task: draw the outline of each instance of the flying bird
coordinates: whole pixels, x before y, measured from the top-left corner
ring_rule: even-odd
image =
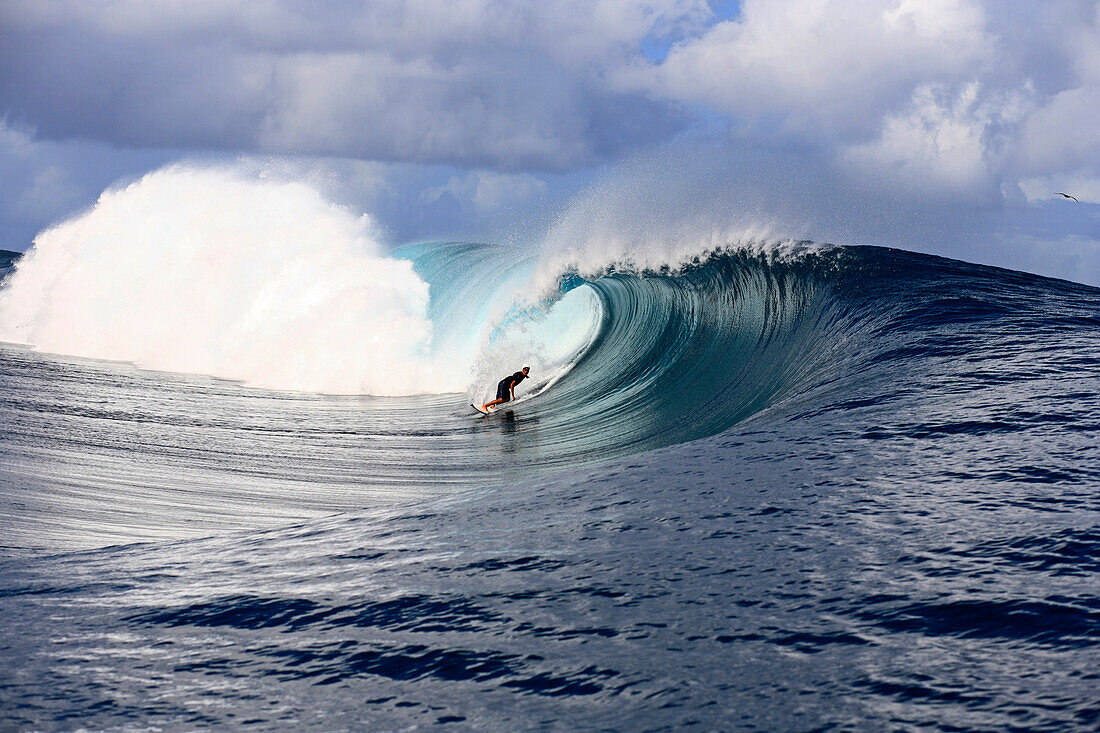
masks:
[[[1068,199],[1071,199],[1077,202],[1079,201],[1073,196],[1065,193],[1060,192],[1056,192],[1055,195],[1060,195]]]

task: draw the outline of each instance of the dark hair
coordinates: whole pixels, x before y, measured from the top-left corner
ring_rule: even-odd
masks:
[[[523,366],[522,369],[522,371],[529,371],[531,367],[527,366]]]

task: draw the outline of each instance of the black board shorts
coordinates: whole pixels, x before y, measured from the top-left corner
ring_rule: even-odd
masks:
[[[496,399],[500,399],[506,401],[510,401],[510,391],[508,381],[507,379],[499,381],[496,397]]]

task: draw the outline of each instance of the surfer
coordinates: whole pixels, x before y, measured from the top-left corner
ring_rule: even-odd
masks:
[[[480,412],[487,412],[488,408],[509,401],[514,400],[514,388],[528,376],[529,370],[529,366],[524,366],[521,371],[515,373],[504,378],[498,383],[496,399],[487,403],[480,408]]]

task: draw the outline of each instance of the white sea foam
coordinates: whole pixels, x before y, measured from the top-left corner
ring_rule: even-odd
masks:
[[[770,258],[798,257],[810,249],[800,235],[804,227],[790,223],[791,216],[776,214],[759,193],[738,183],[729,166],[734,162],[687,144],[653,150],[615,167],[573,199],[541,241],[539,262],[528,288],[544,294],[554,289],[562,272],[574,271],[587,278],[609,271],[676,271],[717,251],[745,251]]]
[[[146,368],[213,375],[267,388],[386,395],[462,390],[468,382],[468,367],[431,355],[432,327],[427,315],[429,291],[408,262],[384,256],[373,233],[371,221],[330,203],[305,184],[244,177],[226,169],[173,166],[149,174],[130,185],[105,192],[92,209],[41,233],[0,294],[0,339],[29,344],[42,351],[133,362]]]

